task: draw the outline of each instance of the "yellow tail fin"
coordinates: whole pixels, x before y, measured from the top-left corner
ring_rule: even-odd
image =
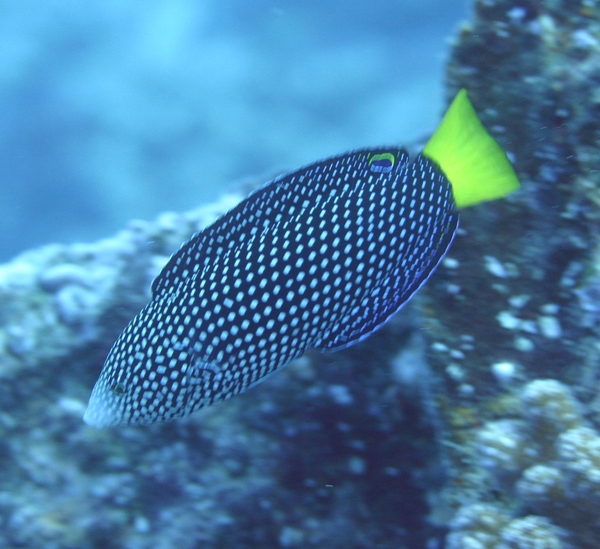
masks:
[[[454,99],[439,126],[423,150],[423,154],[438,164],[451,184],[456,205],[460,208],[502,197],[519,188],[519,182],[512,166],[505,153],[497,142],[484,128],[467,96],[466,90],[462,89]]]

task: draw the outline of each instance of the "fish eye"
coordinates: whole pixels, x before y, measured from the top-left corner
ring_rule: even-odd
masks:
[[[372,172],[377,173],[389,173],[392,169],[395,162],[395,158],[393,154],[390,153],[374,154],[369,161],[369,167]]]
[[[125,389],[125,385],[121,383],[117,382],[110,386],[110,390],[117,396],[121,396],[126,393]]]

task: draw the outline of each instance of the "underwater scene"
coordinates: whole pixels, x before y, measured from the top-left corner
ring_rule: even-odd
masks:
[[[98,2],[24,0],[0,5],[0,171],[0,547],[89,549],[242,549],[261,548],[418,549],[595,549],[600,547],[600,92],[600,3],[596,0],[411,0],[288,2],[225,0],[135,0]]]

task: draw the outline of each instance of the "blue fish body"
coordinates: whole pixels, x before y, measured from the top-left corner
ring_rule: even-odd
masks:
[[[458,208],[506,196],[520,185],[506,154],[480,123],[464,89],[460,91],[424,150],[412,162],[404,149],[363,149],[320,161],[274,179],[181,247],[154,281],[152,301],[132,320],[111,349],[92,394],[83,420],[96,427],[126,424],[145,424],[182,417],[212,403],[230,398],[266,378],[309,349],[336,350],[355,344],[386,322],[424,284],[444,256],[458,227]]]
[[[459,221],[448,180],[434,163],[420,155],[412,163],[403,150],[368,149],[337,156],[308,166],[278,178],[259,189],[223,217],[183,245],[153,282],[153,300],[134,318],[112,348],[91,398],[84,420],[95,426],[150,423],[185,416],[211,403],[232,397],[273,373],[309,349],[341,349],[362,340],[388,320],[424,284],[449,247]]]

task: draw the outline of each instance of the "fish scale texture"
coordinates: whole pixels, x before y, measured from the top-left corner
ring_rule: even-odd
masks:
[[[458,223],[450,184],[434,163],[420,155],[411,164],[405,151],[370,149],[330,158],[280,177],[257,191],[210,227],[194,237],[175,254],[153,284],[153,300],[129,325],[112,349],[91,399],[85,421],[101,426],[124,423],[149,423],[183,416],[216,401],[227,399],[260,381],[311,348],[330,349],[344,348],[366,337],[393,315],[426,281],[449,247]]]

